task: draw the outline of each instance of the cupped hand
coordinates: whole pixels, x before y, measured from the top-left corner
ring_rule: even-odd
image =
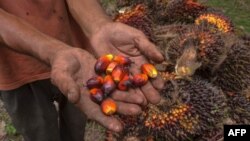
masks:
[[[163,56],[157,49],[155,45],[150,42],[144,34],[140,31],[136,29],[121,23],[115,22],[108,22],[100,27],[94,32],[90,38],[92,49],[97,57],[107,54],[111,53],[117,55],[121,55],[129,57],[134,63],[132,64],[131,69],[132,74],[136,74],[141,73],[140,68],[142,64],[147,63],[149,59],[156,62],[160,62],[164,60]],[[131,89],[127,92],[122,92],[118,91],[113,94],[113,98],[117,100],[131,102],[132,99],[127,98],[125,95],[131,94],[132,96],[137,95],[140,102],[145,106],[148,102],[156,104],[160,101],[160,96],[158,90],[163,87],[163,80],[158,77],[157,79],[153,79],[151,82],[143,86],[139,89]]]
[[[60,50],[52,57],[51,62],[51,79],[52,83],[58,87],[63,94],[67,97],[69,101],[73,103],[90,119],[94,120],[98,122],[102,125],[110,130],[117,132],[122,130],[122,126],[120,122],[116,118],[109,116],[104,115],[99,105],[93,102],[90,98],[88,89],[82,85],[90,78],[95,76],[94,67],[96,60],[92,55],[85,51],[81,49],[77,48],[68,48]],[[142,110],[137,104],[133,104],[120,101],[117,102],[118,109],[118,113],[125,114],[125,115],[132,114],[137,114]],[[133,100],[132,99],[133,103],[137,103],[141,101]],[[128,97],[125,97],[125,99],[132,100]]]

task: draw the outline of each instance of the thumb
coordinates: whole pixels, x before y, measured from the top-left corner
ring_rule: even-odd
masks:
[[[143,35],[140,35],[134,38],[134,41],[136,46],[140,51],[143,54],[148,58],[151,60],[155,61],[156,62],[162,62],[164,59],[163,55],[160,52],[155,45],[148,40],[145,35],[141,34]]]

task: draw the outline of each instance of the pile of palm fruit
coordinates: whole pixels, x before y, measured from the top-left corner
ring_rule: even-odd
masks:
[[[250,124],[250,37],[246,35],[242,36],[236,34],[234,26],[230,19],[221,12],[210,7],[201,4],[194,0],[114,0],[112,10],[106,5],[106,9],[113,17],[115,22],[121,22],[141,30],[152,42],[156,44],[165,57],[165,61],[160,64],[154,64],[157,68],[160,75],[165,81],[165,87],[160,93],[162,97],[162,101],[157,105],[149,105],[145,107],[142,114],[138,116],[128,116],[120,115],[118,116],[124,125],[124,132],[112,135],[118,140],[171,140],[221,140],[223,137],[223,124]]]

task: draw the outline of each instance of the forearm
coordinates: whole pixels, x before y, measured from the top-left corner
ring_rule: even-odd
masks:
[[[50,61],[56,52],[61,49],[67,47],[67,45],[57,40],[42,33],[21,19],[8,13],[1,9],[0,10],[0,43],[6,44],[9,47],[19,52],[35,57],[40,60],[46,62],[44,63],[50,64]]]
[[[87,36],[91,36],[99,27],[108,22],[110,22],[112,21],[105,13],[100,4],[98,0],[67,0],[68,6],[71,13],[81,27],[84,32]]]

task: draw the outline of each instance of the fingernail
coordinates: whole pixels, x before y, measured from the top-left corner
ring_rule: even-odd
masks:
[[[133,115],[137,115],[141,113],[141,109],[138,107],[133,107],[135,108],[131,108],[130,114]]]
[[[158,61],[160,62],[164,61],[164,58],[162,54],[160,53],[158,53]]]
[[[158,94],[156,95],[155,96],[152,100],[151,98],[151,102],[150,100],[151,104],[158,104],[160,102],[161,98],[159,94]]]
[[[137,104],[143,104],[144,102],[144,101],[143,97],[139,97],[139,95],[136,99]]]
[[[115,127],[114,125],[114,130],[117,132],[119,132],[123,129],[119,126],[117,124]]]

